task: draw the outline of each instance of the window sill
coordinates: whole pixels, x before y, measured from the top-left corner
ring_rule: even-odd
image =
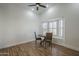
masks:
[[[53,39],[64,39],[64,38],[56,36],[53,36]]]

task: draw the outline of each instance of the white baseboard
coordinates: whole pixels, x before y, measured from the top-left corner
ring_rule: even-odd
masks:
[[[34,41],[34,39],[32,40],[27,41],[23,41],[13,44],[7,45],[3,47],[0,47],[0,49],[6,48],[14,46],[21,44],[26,43],[33,41]]]
[[[79,47],[74,47],[66,44],[59,44],[59,43],[55,43],[56,44],[78,51],[79,51]],[[54,42],[53,42],[54,43]]]

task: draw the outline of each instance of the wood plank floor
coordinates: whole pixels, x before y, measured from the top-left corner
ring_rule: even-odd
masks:
[[[66,48],[62,46],[54,44],[52,45],[52,49],[49,47],[45,48],[40,46],[38,43],[36,46],[34,42],[30,42],[28,43],[22,44],[15,46],[7,48],[1,49],[0,50],[0,55],[5,56],[3,55],[8,56],[79,56],[79,52],[77,51],[75,51],[71,49]]]

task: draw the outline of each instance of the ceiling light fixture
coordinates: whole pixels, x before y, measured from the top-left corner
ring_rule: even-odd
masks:
[[[40,7],[46,8],[46,6],[45,6],[40,3],[36,3],[32,5],[27,5],[30,6],[36,6],[36,9],[38,12],[39,8]]]
[[[34,11],[34,8],[32,8],[32,11]]]
[[[46,7],[49,7],[47,3]]]

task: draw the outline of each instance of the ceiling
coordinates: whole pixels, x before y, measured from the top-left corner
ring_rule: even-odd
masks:
[[[40,15],[47,10],[47,9],[56,5],[56,3],[42,3],[40,4],[44,5],[48,7],[46,8],[39,7],[39,10],[37,11],[35,6],[31,6],[33,7],[27,5],[31,5],[35,3],[1,3],[0,6],[6,7],[7,6],[12,7],[16,7],[22,9],[27,9],[25,10],[30,9],[28,10],[32,11],[37,14]]]

